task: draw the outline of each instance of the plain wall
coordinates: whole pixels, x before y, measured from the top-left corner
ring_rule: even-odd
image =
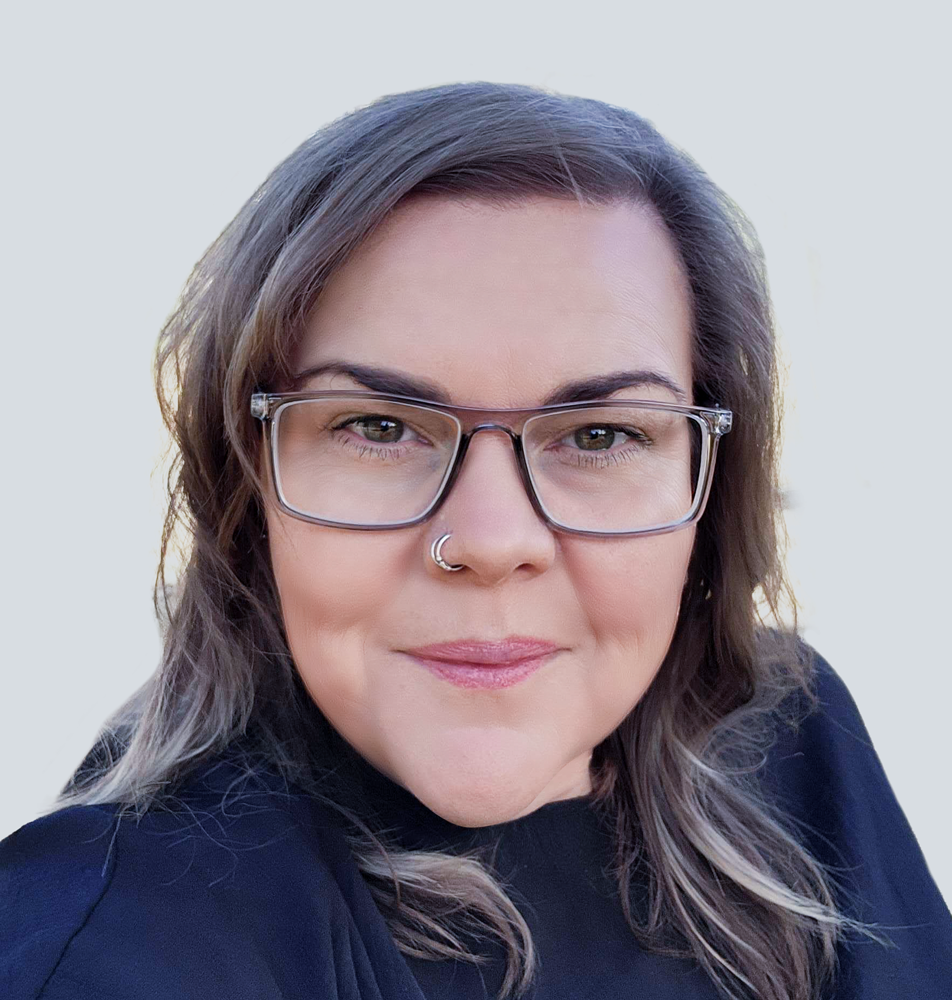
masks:
[[[319,125],[386,92],[477,78],[535,84],[633,107],[691,153],[751,216],[765,245],[790,381],[785,476],[792,499],[790,564],[802,604],[804,633],[847,681],[941,889],[952,899],[948,795],[950,682],[947,374],[950,368],[948,307],[949,158],[945,37],[936,4],[913,2],[894,15],[867,3],[582,4],[491,3],[476,6],[415,2],[375,7],[294,3],[22,4],[8,16],[2,73],[9,111],[4,128],[4,391],[5,438],[4,643],[0,730],[4,767],[0,836],[31,819],[47,804],[89,747],[104,717],[152,673],[160,650],[149,598],[160,529],[162,483],[153,475],[162,441],[149,368],[155,337],[193,263],[274,165]]]

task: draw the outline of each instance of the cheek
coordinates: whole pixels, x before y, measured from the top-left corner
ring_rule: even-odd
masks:
[[[611,690],[618,694],[620,687],[630,686],[636,695],[647,687],[664,658],[676,627],[681,598],[694,541],[695,529],[691,528],[663,535],[612,541],[604,545],[584,545],[568,557],[578,600],[597,650],[602,654],[599,658],[611,675],[602,690]]]
[[[376,532],[335,531],[276,515],[268,518],[272,562],[290,649],[303,680],[316,701],[332,713],[334,703],[356,706],[362,702],[368,685],[364,653],[378,623],[385,619],[400,590],[392,582],[406,578],[408,553],[406,544],[390,544]]]

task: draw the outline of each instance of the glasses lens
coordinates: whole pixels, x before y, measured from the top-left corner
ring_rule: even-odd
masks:
[[[336,398],[290,402],[278,408],[274,426],[278,489],[285,503],[298,512],[321,519],[356,525],[393,524],[418,518],[431,506],[442,488],[460,437],[460,427],[454,416],[414,405],[357,398]]]
[[[596,407],[531,417],[523,427],[526,458],[539,499],[552,520],[566,527],[591,531],[624,532],[666,526],[682,520],[692,511],[699,479],[703,425],[699,418],[668,410],[634,406],[628,407]]]

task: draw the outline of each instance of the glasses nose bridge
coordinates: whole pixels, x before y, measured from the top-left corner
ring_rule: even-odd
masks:
[[[520,476],[532,498],[534,500],[532,487],[527,475],[521,428],[518,430],[511,425],[494,422],[482,422],[473,426],[462,435],[461,447],[457,465],[457,472],[461,471],[462,463],[476,434],[485,431],[502,432],[508,436],[513,449]]]
[[[445,501],[460,475],[471,443],[476,434],[482,431],[493,431],[505,433],[511,442],[520,480],[534,509],[545,517],[529,476],[523,449],[521,432],[508,425],[491,422],[483,422],[475,425],[462,434],[459,451],[451,474],[445,485],[441,501]]]
[[[522,436],[520,432],[510,425],[493,422],[482,422],[473,426],[462,435],[460,452],[457,462],[457,472],[459,472],[465,456],[476,434],[485,431],[501,432],[507,435],[512,446],[521,477],[525,482],[524,458],[522,444]]]
[[[515,446],[520,439],[522,434],[509,425],[492,422],[475,424],[465,435],[469,442],[478,433],[482,431],[500,431],[506,433]]]

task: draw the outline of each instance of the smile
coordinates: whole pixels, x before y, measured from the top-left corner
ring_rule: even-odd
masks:
[[[541,655],[507,662],[503,664],[490,664],[479,662],[454,661],[431,659],[408,653],[411,659],[438,677],[460,687],[471,689],[481,689],[496,690],[511,687],[525,680],[537,671],[555,654],[558,650]]]

